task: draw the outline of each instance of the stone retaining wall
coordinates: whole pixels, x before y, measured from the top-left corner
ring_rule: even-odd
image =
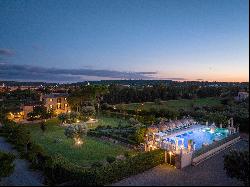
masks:
[[[193,157],[192,164],[193,165],[197,165],[203,161],[209,158],[219,152],[230,146],[235,143],[239,141],[240,140],[240,136],[239,136],[235,138],[215,148],[205,153],[194,158]]]

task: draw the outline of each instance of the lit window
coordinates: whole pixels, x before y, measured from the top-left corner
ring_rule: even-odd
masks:
[[[63,98],[66,100],[67,100],[67,98]]]
[[[50,106],[51,110],[53,107],[51,104]]]
[[[57,109],[61,109],[61,104],[59,102],[57,105]]]
[[[65,108],[66,107],[69,105],[65,104]]]
[[[48,100],[52,102],[54,100],[52,99]]]

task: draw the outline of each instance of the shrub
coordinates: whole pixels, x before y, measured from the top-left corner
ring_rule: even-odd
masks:
[[[64,123],[69,119],[69,115],[66,113],[62,113],[58,115],[58,119],[62,122],[60,123]]]
[[[94,168],[98,168],[102,166],[102,163],[98,161],[97,161],[93,163],[92,163],[91,167]]]
[[[85,135],[87,134],[87,125],[85,124],[79,124],[75,125],[70,125],[65,128],[65,132],[64,133],[66,137],[71,138],[80,138]]]
[[[136,131],[134,137],[135,135],[135,139],[138,144],[143,143],[145,140],[145,136],[147,129],[144,127],[140,127],[142,128],[138,128]]]
[[[230,153],[224,156],[224,169],[225,169],[228,176],[234,178],[239,179],[237,180],[243,181],[246,186],[249,186],[249,151],[241,151],[243,152],[235,151],[231,151]]]
[[[163,151],[159,150],[143,153],[141,153],[133,157],[129,158],[125,160],[122,160],[118,162],[114,162],[111,164],[98,168],[97,173],[97,177],[96,182],[98,185],[109,184],[122,179],[131,175],[134,175],[149,169],[163,163],[164,161],[164,156]]]
[[[14,170],[14,166],[13,162],[15,158],[15,156],[13,154],[0,152],[0,182],[2,177],[6,177],[10,175]]]
[[[126,151],[124,154],[125,157],[128,158],[133,156],[132,152],[130,151]]]
[[[106,161],[107,159],[107,162],[111,164],[112,163],[116,160],[116,158],[112,156],[107,156]]]

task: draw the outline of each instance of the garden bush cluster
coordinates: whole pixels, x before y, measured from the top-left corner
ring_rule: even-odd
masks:
[[[103,136],[106,137],[118,140],[118,141],[128,144],[135,145],[137,144],[136,141],[130,138],[121,136],[121,132],[119,136],[119,134],[112,133],[112,131],[111,130],[107,131],[99,130],[89,130],[88,135],[96,137],[98,137],[98,138]],[[129,133],[123,132],[123,134],[128,134],[125,136],[129,136],[131,134]]]
[[[1,131],[2,134],[5,135],[8,140],[15,145],[18,150],[32,163],[32,166],[43,171],[46,178],[48,184],[59,184],[82,185],[101,185],[110,184],[114,182],[122,179],[131,175],[139,173],[156,166],[164,162],[163,151],[159,150],[151,151],[152,152],[141,153],[135,156],[131,156],[124,160],[117,160],[109,164],[98,167],[88,168],[84,168],[74,164],[70,162],[60,155],[56,155],[52,156],[48,155],[40,146],[31,141],[29,133],[24,127],[16,124],[15,122],[5,121]]]
[[[14,170],[14,162],[13,164],[15,157],[13,154],[9,153],[5,153],[0,151],[0,182],[2,177],[6,177],[10,175]]]

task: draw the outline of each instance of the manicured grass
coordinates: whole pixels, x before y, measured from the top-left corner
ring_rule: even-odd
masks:
[[[89,137],[86,137],[82,146],[80,147],[76,147],[72,139],[68,139],[64,134],[64,128],[57,125],[60,122],[56,119],[46,121],[46,130],[44,133],[41,131],[40,126],[36,124],[30,125],[25,126],[31,131],[32,139],[37,143],[41,145],[48,153],[52,155],[56,154],[60,154],[70,161],[76,164],[79,164],[83,166],[90,166],[93,162],[100,161],[104,161],[107,156],[116,156],[122,154],[126,151],[128,151],[128,149],[122,146]],[[57,143],[54,141],[59,140]]]
[[[110,125],[112,127],[117,127],[119,123],[120,123],[125,126],[126,125],[130,124],[129,123],[128,121],[121,118],[110,117],[102,115],[98,116],[100,117],[96,117],[98,118],[98,123],[97,121],[96,125],[106,125],[104,126]]]
[[[184,99],[176,100],[162,101],[161,104],[157,104],[153,102],[145,102],[142,106],[141,103],[122,104],[125,110],[133,110],[137,109],[146,110],[150,110],[150,108],[164,109],[175,110],[181,109],[190,110],[192,109],[192,105],[201,106],[214,106],[221,105],[221,103],[220,99],[216,98],[200,98],[198,99]],[[122,105],[120,104],[117,105],[117,109],[118,108]]]

